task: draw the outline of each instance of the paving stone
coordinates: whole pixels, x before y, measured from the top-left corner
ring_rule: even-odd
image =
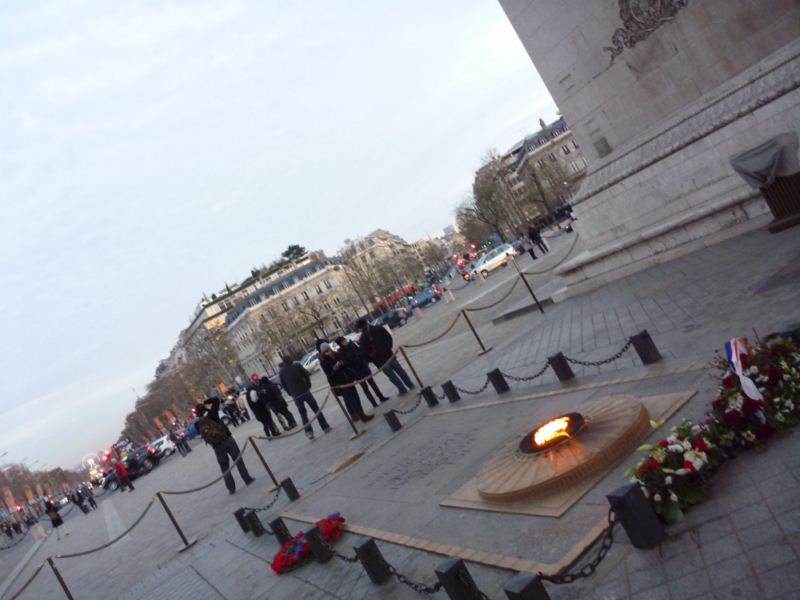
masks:
[[[705,563],[708,567],[728,558],[736,556],[742,553],[743,549],[735,535],[729,535],[706,545],[701,548],[701,554]]]
[[[631,596],[632,600],[670,600],[670,593],[669,588],[666,584],[638,593]]]
[[[748,549],[747,554],[755,572],[759,574],[764,573],[782,565],[795,561],[797,558],[792,547],[787,541],[782,540],[777,542],[773,542],[757,548]]]
[[[763,502],[757,502],[736,511],[734,516],[730,519],[734,528],[739,531],[766,520],[773,518],[772,513]]]
[[[634,572],[629,574],[629,584],[632,593],[637,593],[644,590],[649,589],[664,583],[667,579],[663,565],[653,565],[652,567]]]
[[[796,593],[800,588],[800,562],[796,560],[777,568],[766,572],[757,573],[757,577],[761,587],[764,590],[766,598],[776,598],[789,593]]]
[[[719,589],[723,588],[732,582],[737,582],[746,579],[754,579],[754,574],[746,556],[742,554],[717,563],[707,569],[708,574],[712,584],[715,589]]]
[[[704,570],[700,570],[680,578],[669,581],[669,588],[672,595],[676,598],[686,599],[708,595],[711,590],[711,583],[707,574]]]
[[[769,519],[743,529],[738,533],[739,539],[749,547],[760,546],[767,543],[781,540],[785,534],[775,519]]]
[[[725,585],[721,585],[717,586],[714,594],[715,600],[754,600],[763,597],[763,593],[759,588],[755,579],[746,579],[738,582]]]
[[[733,525],[730,518],[726,517],[722,517],[703,524],[696,528],[696,534],[700,544],[706,544],[728,535],[734,532]],[[738,518],[739,514],[737,510],[736,517]]]

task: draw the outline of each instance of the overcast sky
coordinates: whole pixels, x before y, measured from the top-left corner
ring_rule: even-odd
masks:
[[[538,118],[555,119],[557,110],[496,0],[273,2],[143,2],[59,0],[21,0],[0,5],[0,206],[3,228],[0,257],[3,392],[0,396],[0,463],[26,459],[28,464],[74,466],[84,454],[114,442],[139,390],[143,391],[159,359],[166,356],[201,296],[247,276],[251,266],[270,262],[291,242],[334,253],[346,238],[382,227],[412,240],[436,233],[453,220],[453,206],[469,192],[473,173],[487,148],[505,149],[538,126]]]

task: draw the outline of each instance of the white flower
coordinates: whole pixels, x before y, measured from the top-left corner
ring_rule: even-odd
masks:
[[[673,502],[678,502],[678,498],[677,496],[674,492],[670,490],[670,501]]]
[[[666,476],[664,482],[667,486],[672,485],[673,481],[672,477],[670,476]]]
[[[687,440],[682,441],[682,445],[685,450],[691,450],[692,448],[691,442]]]
[[[653,500],[656,502],[661,502],[662,498],[660,494],[656,494],[653,496]]]
[[[700,433],[701,429],[700,425],[696,425],[696,424],[692,426],[691,429],[692,434],[696,435]]]
[[[781,422],[785,421],[785,419],[782,412],[781,414],[780,412],[776,414],[776,419]]]
[[[677,452],[681,453],[685,450],[683,445],[679,444],[672,444],[667,447],[667,449],[672,452]]]
[[[751,442],[755,441],[755,436],[752,432],[748,430],[743,433],[742,436],[747,442]]]
[[[638,480],[635,476],[631,476],[629,480],[630,483],[634,483],[638,482]]]
[[[749,372],[752,374],[758,374],[759,370],[758,367],[754,366],[752,366],[749,368]]]

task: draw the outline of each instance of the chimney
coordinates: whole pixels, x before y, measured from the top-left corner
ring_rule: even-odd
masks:
[[[545,122],[541,117],[539,120],[539,124],[541,129],[546,129],[547,127],[547,126]]]

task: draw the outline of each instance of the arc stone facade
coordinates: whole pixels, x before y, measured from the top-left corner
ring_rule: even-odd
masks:
[[[587,243],[586,250],[559,268],[565,282],[562,297],[761,225],[768,221],[766,204],[729,168],[728,157],[782,132],[800,128],[800,3],[789,0],[499,0],[589,160],[589,172],[575,203],[578,229]]]

